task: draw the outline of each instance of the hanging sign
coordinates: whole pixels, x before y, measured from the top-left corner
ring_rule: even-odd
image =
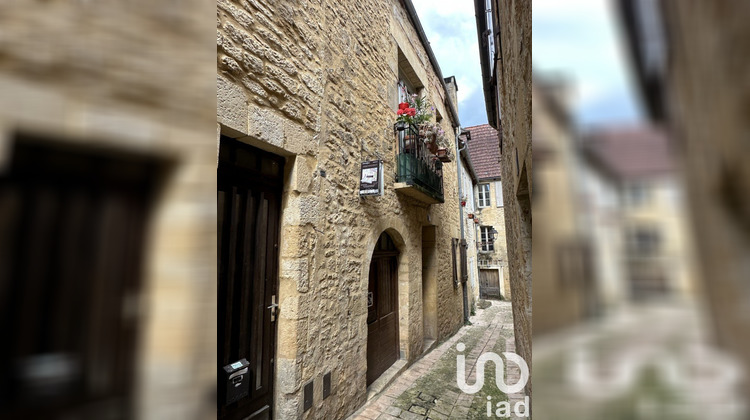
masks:
[[[360,189],[360,196],[381,196],[383,193],[383,164],[381,160],[377,160],[373,161],[362,162],[361,166]]]

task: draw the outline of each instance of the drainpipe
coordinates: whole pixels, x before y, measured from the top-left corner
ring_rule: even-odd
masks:
[[[460,202],[462,195],[462,173],[461,152],[466,148],[466,143],[464,143],[463,147],[459,148],[459,139],[463,130],[460,126],[456,127],[455,141],[455,145],[457,165],[457,176],[458,184],[459,206],[460,236],[460,251],[461,261],[463,301],[463,308],[464,322],[465,324],[469,322],[468,296],[467,285],[468,277],[466,259],[466,245],[464,229],[464,220],[463,207]]]

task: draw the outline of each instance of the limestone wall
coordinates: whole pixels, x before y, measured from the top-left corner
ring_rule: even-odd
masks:
[[[515,330],[516,350],[527,362],[531,369],[531,310],[532,306],[531,285],[531,207],[532,187],[531,112],[531,1],[495,0],[492,8],[499,25],[502,49],[498,54],[497,85],[499,100],[498,120],[502,126],[502,167],[507,243],[512,301]],[[531,380],[526,390],[531,395]]]
[[[221,0],[217,9],[217,83],[219,131],[227,135],[286,157],[286,180],[284,188],[280,253],[280,312],[276,366],[276,418],[342,418],[366,401],[366,300],[369,262],[378,236],[386,230],[399,247],[399,328],[402,357],[411,362],[422,353],[422,227],[436,225],[437,277],[426,281],[436,282],[438,338],[452,334],[462,323],[462,294],[453,286],[450,242],[458,236],[458,204],[455,162],[444,165],[444,204],[426,205],[394,192],[396,144],[393,128],[396,115],[399,48],[424,86],[424,92],[443,115],[443,130],[452,134],[450,112],[446,109],[443,82],[432,67],[405,10],[398,1],[363,0],[354,2],[316,1],[280,1],[272,3]],[[375,159],[384,160],[385,188],[383,197],[358,197],[360,162]],[[314,408],[302,412],[302,385],[314,380]],[[332,371],[332,395],[322,401],[322,376]]]

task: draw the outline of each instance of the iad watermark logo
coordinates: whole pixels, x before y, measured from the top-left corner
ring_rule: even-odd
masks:
[[[495,380],[497,388],[505,394],[514,394],[523,390],[529,379],[529,372],[528,365],[522,357],[512,352],[504,352],[505,359],[516,364],[520,369],[520,377],[517,383],[511,385],[505,384],[505,363],[499,355],[493,352],[486,352],[479,356],[476,363],[476,381],[472,386],[466,383],[466,361],[463,353],[466,349],[465,343],[458,343],[456,348],[458,352],[457,357],[457,373],[456,378],[457,384],[461,391],[468,394],[475,394],[485,386],[485,366],[488,361],[492,361],[495,366]],[[512,408],[517,417],[528,417],[529,403],[527,396],[523,401],[519,401]],[[494,414],[498,417],[511,417],[511,407],[509,402],[503,401],[496,404],[497,409]],[[487,416],[492,417],[492,404],[491,397],[487,397]]]

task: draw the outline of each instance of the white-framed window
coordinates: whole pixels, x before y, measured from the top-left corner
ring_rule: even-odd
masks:
[[[484,184],[478,184],[478,207],[482,208],[484,207],[488,207],[491,205],[490,194],[490,186],[489,182]]]
[[[501,181],[497,181],[496,183],[495,181],[495,187],[496,203],[497,207],[503,207],[503,198],[502,183]]]
[[[492,233],[493,227],[491,226],[481,226],[480,229],[481,251],[489,252],[494,251],[494,238]]]
[[[414,93],[414,89],[410,87],[408,83],[402,79],[398,82],[398,103],[407,102],[410,95]]]

